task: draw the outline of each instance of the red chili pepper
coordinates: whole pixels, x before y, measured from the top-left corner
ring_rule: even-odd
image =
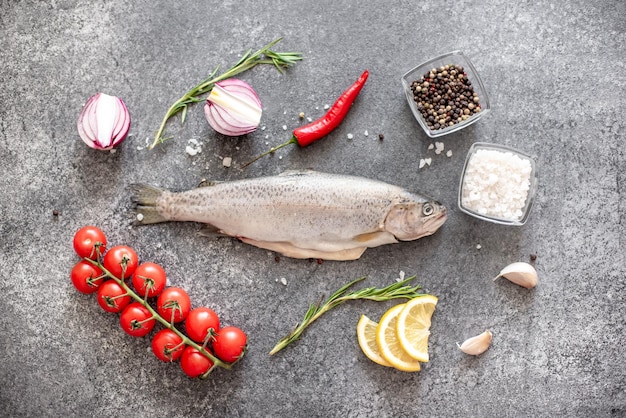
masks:
[[[335,102],[323,117],[306,125],[299,127],[294,130],[292,138],[288,141],[275,147],[244,164],[242,168],[246,167],[264,156],[288,145],[296,143],[300,146],[304,147],[324,137],[338,127],[345,117],[350,109],[354,101],[359,94],[369,75],[368,70],[365,70],[355,83],[350,86]]]
[[[369,73],[366,69],[358,80],[343,93],[323,117],[311,123],[293,130],[293,136],[299,145],[303,147],[308,145],[317,140],[327,135],[332,131],[339,126],[347,114],[352,104],[360,92],[368,77]]]

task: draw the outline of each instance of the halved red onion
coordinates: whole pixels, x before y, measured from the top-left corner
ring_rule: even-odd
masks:
[[[122,99],[102,93],[98,93],[87,100],[80,113],[77,124],[78,132],[80,137],[89,147],[100,150],[109,150],[121,143],[126,137],[129,131],[131,121],[130,115],[126,106]]]
[[[246,134],[256,130],[260,123],[262,112],[262,105],[256,93],[248,83],[238,79],[231,78],[215,84],[206,102],[204,109],[205,116],[210,126],[218,132],[228,136],[238,136]]]

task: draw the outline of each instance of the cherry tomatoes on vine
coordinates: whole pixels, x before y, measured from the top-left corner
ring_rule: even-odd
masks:
[[[132,284],[136,291],[140,296],[155,297],[159,295],[162,292],[166,285],[166,274],[163,268],[158,264],[151,262],[144,262],[139,265],[135,271],[132,278]]]
[[[213,351],[218,358],[229,363],[234,362],[244,354],[247,348],[247,335],[240,329],[233,326],[228,326],[221,329],[217,334],[213,342]]]
[[[196,349],[188,345],[183,352],[180,360],[181,368],[186,375],[192,378],[198,377],[207,372],[213,365],[213,361]]]
[[[77,255],[81,257],[96,260],[98,256],[105,253],[107,241],[104,232],[95,226],[86,226],[79,229],[75,234],[73,240],[73,247]]]
[[[71,271],[71,280],[75,288],[80,292],[86,294],[91,294],[96,292],[101,284],[104,282],[104,278],[103,271],[97,266],[87,261],[82,260],[73,267]]]
[[[209,332],[211,332],[211,337],[219,331],[220,323],[218,315],[211,309],[207,307],[201,307],[191,310],[185,322],[185,329],[188,337],[194,341],[202,344],[209,336]]]
[[[119,285],[115,280],[108,280],[98,288],[97,300],[102,309],[108,312],[116,313],[122,310],[130,303],[131,297],[124,288]]]
[[[177,287],[168,287],[159,296],[157,300],[157,312],[166,320],[175,323],[185,320],[190,311],[191,305],[190,299],[186,291]]]
[[[156,333],[152,340],[152,348],[153,352],[157,358],[165,362],[173,362],[178,360],[183,353],[185,346],[183,343],[183,339],[173,331],[166,328]]]
[[[123,245],[117,245],[108,250],[104,256],[103,263],[104,267],[116,277],[121,279],[130,277],[136,270],[138,263],[138,257],[135,251],[130,247]]]
[[[128,334],[135,337],[142,337],[151,332],[155,324],[155,320],[150,311],[139,302],[133,302],[126,307],[122,312],[120,316],[120,324],[123,330]]]

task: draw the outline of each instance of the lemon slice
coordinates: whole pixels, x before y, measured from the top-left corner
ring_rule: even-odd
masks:
[[[404,304],[399,304],[389,309],[382,317],[376,331],[376,341],[382,356],[387,361],[395,368],[404,371],[420,371],[420,366],[419,362],[405,352],[401,345],[397,337],[396,324],[398,316],[404,307]]]
[[[428,345],[428,338],[430,334],[431,319],[438,301],[437,297],[430,295],[424,295],[411,300],[405,304],[397,319],[396,326],[397,336],[400,344],[404,351],[411,357],[421,362],[429,362]]]
[[[357,325],[357,331],[358,343],[366,357],[378,364],[384,366],[391,367],[392,365],[381,356],[376,340],[376,330],[378,325],[379,324],[369,319],[366,315],[362,315]]]

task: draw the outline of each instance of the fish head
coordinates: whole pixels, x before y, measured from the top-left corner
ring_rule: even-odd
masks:
[[[445,206],[438,202],[433,200],[418,201],[412,200],[408,200],[395,203],[389,211],[385,220],[385,230],[394,235],[397,240],[404,241],[414,240],[435,233],[443,224],[447,218],[447,211]]]

